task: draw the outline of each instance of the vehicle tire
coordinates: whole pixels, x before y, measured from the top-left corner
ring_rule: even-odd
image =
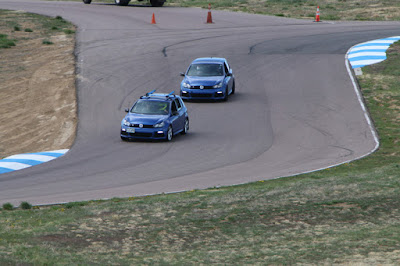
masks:
[[[229,97],[228,92],[228,88],[226,88],[225,93],[223,100],[225,103],[228,99],[228,95]]]
[[[235,80],[233,83],[232,92],[231,93],[232,95],[235,94]]]
[[[187,134],[189,130],[189,120],[187,117],[185,120],[185,123],[183,131],[180,133],[183,135]]]
[[[86,4],[90,4],[92,0],[83,0],[83,3]]]
[[[127,6],[129,4],[130,0],[114,0],[116,5],[123,6]]]
[[[127,138],[122,136],[121,137],[122,142],[123,141],[127,141]]]
[[[163,0],[150,0],[150,3],[152,7],[161,7],[163,6],[165,1]]]
[[[167,141],[171,141],[173,137],[173,131],[172,126],[169,126],[167,133],[166,139]]]

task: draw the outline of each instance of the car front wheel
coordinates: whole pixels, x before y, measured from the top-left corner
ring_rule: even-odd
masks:
[[[181,134],[184,135],[188,133],[189,129],[189,120],[190,119],[186,118],[183,130]]]
[[[92,0],[83,0],[83,3],[86,4],[90,4]]]
[[[173,137],[173,130],[171,126],[169,126],[167,133],[166,139],[167,141],[171,141]]]
[[[225,91],[225,95],[224,96],[223,101],[227,101],[228,99],[228,86]]]

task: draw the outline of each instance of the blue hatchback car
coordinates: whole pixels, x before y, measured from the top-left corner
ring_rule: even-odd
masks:
[[[199,58],[194,60],[190,65],[185,73],[181,73],[181,76],[184,76],[180,86],[180,94],[183,100],[194,100],[196,99],[203,100],[207,99],[212,100],[227,100],[229,95],[235,93],[235,79],[233,72],[225,58],[218,58],[210,57],[208,58]]]
[[[157,94],[154,90],[143,96],[141,96],[131,108],[124,110],[128,113],[121,122],[121,130],[120,135],[122,140],[137,139],[168,140],[167,141],[172,140],[173,136],[179,133],[186,134],[189,129],[189,119],[187,109],[180,96],[174,95],[172,91],[170,94]]]

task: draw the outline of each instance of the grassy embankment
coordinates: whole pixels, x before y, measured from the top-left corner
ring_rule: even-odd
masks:
[[[397,264],[400,258],[400,188],[399,184],[400,170],[399,122],[400,118],[400,47],[397,43],[388,52],[388,60],[378,65],[363,68],[364,74],[360,79],[362,90],[380,136],[381,146],[379,150],[367,158],[337,167],[310,174],[239,186],[146,197],[85,202],[35,208],[28,210],[0,210],[0,264],[16,264],[26,262],[39,265],[46,264],[206,264],[214,263],[225,264],[313,264],[334,263]]]

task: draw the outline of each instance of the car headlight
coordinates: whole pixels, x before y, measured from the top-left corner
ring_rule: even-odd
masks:
[[[154,128],[158,128],[163,127],[165,123],[163,122],[161,122],[156,124],[155,123]]]
[[[130,127],[131,125],[132,124],[125,119],[123,119],[123,125]]]
[[[182,86],[185,88],[190,88],[191,87],[188,83],[184,82],[183,81]]]
[[[221,82],[218,84],[213,86],[213,88],[221,88],[223,86],[223,82]]]

